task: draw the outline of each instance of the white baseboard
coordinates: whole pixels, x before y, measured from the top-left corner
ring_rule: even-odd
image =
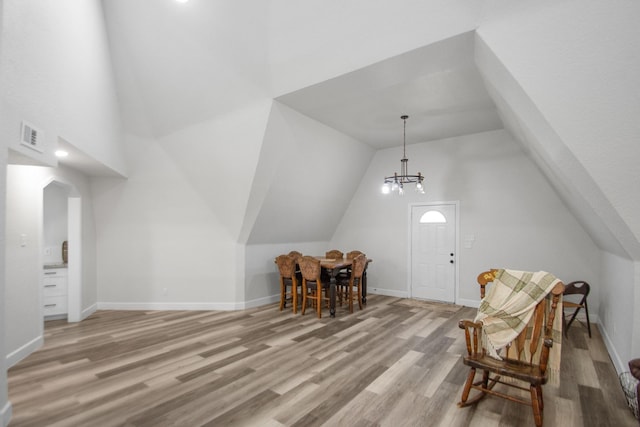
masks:
[[[628,370],[628,368],[626,364],[622,362],[622,360],[616,350],[614,345],[605,328],[600,324],[598,324],[603,340],[609,354],[610,358],[613,363],[616,370],[618,374]]]
[[[245,309],[253,308],[258,307],[269,304],[275,303],[280,301],[280,294],[269,296],[244,302],[242,308]]]
[[[408,298],[408,292],[406,291],[401,291],[389,289],[375,288],[369,288],[368,286],[367,290],[367,294],[375,294],[394,297],[401,298]]]
[[[6,361],[8,369],[9,368],[28,356],[42,346],[44,342],[43,336],[38,336],[32,340],[6,356]]]
[[[456,305],[459,305],[467,307],[478,308],[480,304],[480,300],[460,299],[456,300]]]
[[[7,401],[4,406],[0,412],[0,418],[2,421],[2,426],[8,426],[12,416],[12,405],[10,401]]]
[[[86,309],[82,310],[81,315],[81,320],[84,320],[96,311],[97,311],[97,304],[94,304],[92,305]]]
[[[197,311],[228,311],[242,309],[244,304],[242,303],[212,303],[190,302],[153,302],[145,303],[139,302],[135,303],[123,302],[99,302],[96,307],[100,310],[121,310],[152,311],[165,310],[169,311],[173,310],[186,311],[190,310]]]
[[[226,311],[239,310],[257,307],[279,301],[279,294],[242,302],[224,303],[217,302],[205,303],[196,302],[178,303],[165,302],[159,303],[136,303],[114,302],[101,302],[97,303],[96,307],[90,314],[97,309],[102,310],[138,310],[142,311],[165,310],[196,311]]]

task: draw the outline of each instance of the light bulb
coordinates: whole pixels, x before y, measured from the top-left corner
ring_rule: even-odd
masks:
[[[382,187],[381,192],[382,190],[382,194],[389,194],[390,192],[390,184],[385,182]]]
[[[400,186],[398,190],[398,194],[401,196],[404,195],[404,191],[403,186]]]
[[[397,191],[399,187],[397,182],[394,182],[392,185],[391,190],[393,191]]]
[[[423,186],[419,181],[416,185],[416,192],[421,193],[419,194],[424,194],[424,190]]]

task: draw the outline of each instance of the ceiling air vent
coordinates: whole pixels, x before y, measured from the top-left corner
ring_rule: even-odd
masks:
[[[23,121],[22,124],[21,140],[21,144],[42,153],[44,150],[44,135],[42,131],[36,128],[28,122]]]

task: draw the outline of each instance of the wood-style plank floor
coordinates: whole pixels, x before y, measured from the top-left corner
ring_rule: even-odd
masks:
[[[339,307],[336,318],[318,318],[309,310],[305,316],[279,311],[276,304],[238,312],[99,311],[77,325],[55,320],[45,325],[45,346],[9,370],[9,396],[14,408],[11,426],[388,426],[533,426],[531,408],[489,396],[475,407],[457,408],[462,386],[468,371],[461,361],[464,345],[463,332],[456,327],[460,318],[473,318],[476,309],[372,295],[365,309],[351,314]],[[570,329],[570,339],[563,341],[560,387],[545,386],[545,426],[638,426],[623,397],[614,368],[610,361],[597,328],[590,340],[584,327],[576,324]]]

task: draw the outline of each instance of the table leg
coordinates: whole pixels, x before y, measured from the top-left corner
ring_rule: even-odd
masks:
[[[363,272],[362,283],[362,304],[365,305],[366,305],[367,295],[367,278],[366,269],[364,273]]]
[[[335,317],[336,309],[336,276],[338,271],[333,269],[330,273],[330,317]]]

